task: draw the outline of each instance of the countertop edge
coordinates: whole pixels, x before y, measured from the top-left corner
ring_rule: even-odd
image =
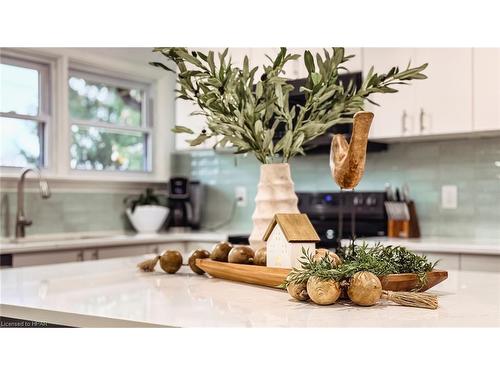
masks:
[[[158,324],[129,320],[90,315],[85,315],[76,313],[72,313],[54,310],[48,310],[17,305],[4,304],[0,304],[0,316],[17,319],[60,325],[69,327],[86,328],[158,328],[162,327],[167,328],[175,328],[177,327]]]
[[[0,246],[0,254],[8,254],[29,253],[49,251],[56,251],[97,247],[102,248],[108,247],[146,244],[155,244],[181,241],[179,242],[217,242],[227,240],[227,234],[221,233],[193,233],[187,232],[185,233],[163,233],[156,236],[134,236],[120,235],[108,237],[99,237],[88,239],[80,239],[45,241],[15,244],[16,243],[5,243]]]
[[[433,253],[465,254],[470,255],[483,255],[500,256],[500,245],[490,244],[475,244],[471,243],[467,244],[458,244],[452,240],[449,243],[438,241],[434,239],[425,240],[427,239],[412,240],[385,238],[373,238],[361,238],[357,239],[357,243],[361,243],[365,242],[371,245],[378,243],[384,245],[403,246],[414,252]],[[351,241],[347,240],[342,240],[343,245],[346,245]]]

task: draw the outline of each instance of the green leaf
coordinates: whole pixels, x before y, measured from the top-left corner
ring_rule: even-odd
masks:
[[[211,74],[214,75],[215,75],[216,69],[214,61],[214,53],[213,51],[209,51],[207,58],[208,61],[207,62],[209,65]]]
[[[281,85],[277,84],[276,86],[275,84],[275,94],[278,99],[279,102],[282,102],[283,100],[283,93]]]
[[[153,66],[162,68],[163,69],[171,72],[176,73],[176,71],[168,67],[164,64],[160,62],[149,62],[149,64]]]
[[[263,131],[263,127],[262,122],[261,120],[257,120],[255,123],[255,133],[258,134],[262,133]]]
[[[256,86],[256,98],[259,99],[262,97],[263,93],[263,85],[262,81],[259,81]]]
[[[172,130],[172,132],[177,133],[183,133],[194,134],[194,132],[189,128],[184,126],[176,125]]]
[[[274,134],[275,131],[272,127],[271,129],[267,129],[265,132],[263,144],[263,149],[269,149],[271,154],[273,154],[273,149],[272,151],[273,144],[272,146],[272,141]]]
[[[209,138],[211,137],[205,134],[199,134],[195,139],[191,140],[187,140],[187,141],[190,145],[191,146],[196,146],[201,144]]]
[[[188,62],[200,68],[204,68],[203,64],[196,58],[191,55],[188,53],[181,50],[177,51],[177,53],[178,55]]]
[[[312,81],[315,86],[320,83],[322,78],[321,74],[314,72],[312,74],[311,72],[311,77]]]
[[[249,61],[247,56],[244,57],[243,68],[243,72],[244,76],[248,76],[249,72]]]
[[[314,60],[312,55],[310,51],[306,50],[304,54],[304,60],[308,73],[310,74],[315,71]]]

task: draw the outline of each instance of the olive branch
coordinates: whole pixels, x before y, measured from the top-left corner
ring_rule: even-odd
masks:
[[[409,63],[405,70],[393,66],[386,74],[374,73],[372,66],[360,88],[356,87],[352,81],[346,87],[339,80],[339,74],[346,69],[344,65],[355,55],[346,56],[344,48],[333,48],[313,57],[310,51],[305,51],[303,58],[308,74],[305,86],[300,88],[306,98],[304,105],[289,105],[289,94],[293,88],[284,76],[286,63],[301,58],[299,54],[289,54],[283,46],[275,58],[268,57],[269,63],[263,66],[264,72],[261,77],[255,77],[258,67],[250,67],[249,60],[245,55],[242,67],[233,65],[227,49],[216,57],[213,51],[207,53],[178,47],[160,47],[154,49],[176,65],[178,72],[178,98],[196,103],[200,109],[191,114],[205,116],[207,126],[189,142],[191,146],[196,146],[213,137],[217,140],[214,148],[232,145],[238,154],[252,152],[261,163],[287,162],[296,155],[305,155],[304,145],[324,133],[332,126],[343,123],[352,123],[352,114],[363,109],[365,101],[378,105],[368,97],[375,93],[397,93],[395,85],[408,84],[409,81],[428,78],[422,73],[427,64],[412,68]],[[189,127],[178,124],[173,128],[173,132],[195,134]],[[175,70],[160,62],[150,62],[151,65],[176,73]],[[274,135],[278,127],[285,128],[284,136],[275,142]]]

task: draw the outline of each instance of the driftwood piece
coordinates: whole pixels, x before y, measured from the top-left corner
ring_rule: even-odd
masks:
[[[353,126],[351,139],[349,143],[343,134],[336,134],[332,140],[330,154],[330,167],[332,176],[338,185],[343,189],[353,189],[360,181],[364,173],[366,157],[366,153],[369,131],[374,115],[372,112],[358,112],[354,115],[353,122]]]

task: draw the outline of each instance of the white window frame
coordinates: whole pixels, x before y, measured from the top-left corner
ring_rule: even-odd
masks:
[[[80,190],[115,191],[158,184],[164,185],[170,176],[170,162],[171,154],[174,150],[174,138],[171,130],[175,122],[175,76],[160,69],[141,63],[90,53],[83,48],[0,48],[2,57],[7,55],[31,61],[45,63],[50,66],[50,105],[51,121],[46,130],[46,167],[41,170],[43,174],[53,188],[68,191]],[[72,141],[69,116],[68,81],[70,69],[117,78],[128,81],[142,83],[149,86],[150,92],[149,109],[146,113],[150,116],[152,129],[150,140],[150,172],[126,171],[101,171],[72,169],[70,165],[70,146]],[[22,167],[0,167],[0,189],[14,189]],[[28,180],[33,177],[29,173]]]
[[[86,120],[75,118],[71,118],[69,112],[69,100],[68,103],[68,113],[69,121],[68,126],[70,130],[73,124],[87,128],[92,127],[115,131],[124,134],[141,133],[145,138],[145,159],[144,170],[140,171],[96,170],[75,169],[70,167],[72,174],[79,173],[85,174],[89,172],[93,174],[97,173],[128,174],[149,174],[153,173],[153,166],[154,146],[152,140],[154,136],[154,121],[152,108],[154,100],[154,95],[151,83],[142,81],[134,81],[116,77],[111,73],[95,73],[85,68],[80,68],[75,63],[68,69],[68,91],[69,89],[69,78],[72,76],[85,79],[87,82],[98,83],[111,86],[132,89],[140,89],[143,93],[143,109],[141,109],[141,122],[140,126],[131,126],[120,124],[116,124],[92,120]],[[69,148],[72,144],[72,140],[70,140]]]
[[[38,124],[38,133],[40,145],[40,154],[39,163],[36,167],[46,170],[50,167],[52,162],[50,152],[51,148],[50,135],[52,132],[53,123],[52,110],[52,79],[53,67],[51,61],[33,58],[29,56],[16,54],[9,54],[2,53],[0,60],[1,63],[36,70],[38,71],[38,88],[39,90],[38,95],[39,103],[37,115],[32,115],[18,114],[14,112],[0,112],[0,117],[33,121]],[[1,165],[1,172],[7,171],[16,171],[22,169],[23,167]]]

